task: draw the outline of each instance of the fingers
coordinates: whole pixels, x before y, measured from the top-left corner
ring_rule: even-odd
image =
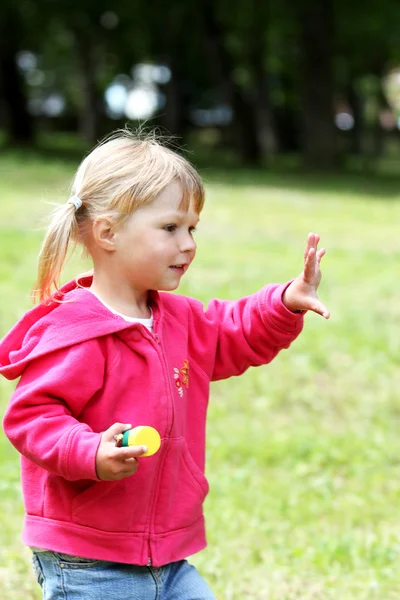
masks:
[[[311,232],[308,235],[307,239],[306,246],[304,253],[304,262],[307,259],[310,249],[313,248],[317,251],[318,244],[320,240],[320,235],[315,233]]]
[[[313,303],[310,307],[309,311],[310,310],[320,315],[326,319],[330,319],[330,313],[326,306],[322,303],[318,301],[319,302]]]
[[[121,448],[115,448],[115,454],[111,457],[114,461],[113,474],[115,479],[119,480],[131,476],[135,474],[139,466],[138,457],[147,451],[147,446],[131,446],[133,447]]]
[[[106,442],[100,445],[96,457],[96,469],[99,478],[103,480],[119,480],[132,475],[136,473],[139,465],[137,458],[147,451],[146,446],[135,446],[123,448],[114,447],[111,443]]]
[[[132,424],[114,423],[111,427],[102,433],[101,441],[96,456],[96,471],[99,479],[109,481],[122,479],[135,474],[139,466],[137,458],[147,452],[147,446],[116,447],[114,436],[132,428]]]
[[[305,255],[304,272],[304,276],[307,282],[311,282],[315,277],[320,278],[319,269],[321,260],[326,253],[326,250],[323,248],[317,251],[315,246],[311,246],[308,251],[307,255]]]
[[[308,255],[311,248],[313,248],[317,251],[317,246],[320,239],[319,235],[312,232],[310,232],[307,237],[306,248],[305,246],[304,257],[304,261],[306,260]]]
[[[133,458],[126,461],[125,462],[125,468],[122,469],[115,473],[113,477],[111,478],[114,480],[120,480],[131,476],[135,474],[139,466],[137,459]]]
[[[308,287],[305,292],[304,305],[304,310],[310,310],[322,316],[326,319],[330,319],[330,313],[327,308],[316,296],[316,291],[319,285],[321,279],[320,264],[321,261],[326,252],[325,248],[318,249],[318,244],[320,241],[320,235],[311,231],[308,235],[304,256],[304,265],[303,278]]]
[[[132,427],[132,425],[130,424],[114,423],[114,424],[107,429],[107,430],[103,432],[103,439],[106,441],[113,441],[114,443],[114,436],[118,434],[122,433],[126,431]]]
[[[322,258],[326,253],[326,250],[323,248],[319,250],[316,255],[317,259],[317,264],[319,265]]]
[[[316,251],[314,247],[309,248],[307,256],[305,257],[304,272],[304,278],[307,283],[311,283],[315,277],[315,273],[316,261],[319,266],[319,262],[316,256]]]
[[[132,461],[137,459],[135,458],[140,456],[147,452],[148,448],[145,446],[129,446],[131,447],[116,448],[116,457],[120,460],[126,462]]]

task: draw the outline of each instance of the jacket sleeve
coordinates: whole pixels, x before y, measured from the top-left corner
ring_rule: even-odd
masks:
[[[89,425],[79,422],[79,414],[87,403],[102,386],[104,378],[105,360],[97,341],[89,341],[84,343],[54,352],[32,361],[25,369],[7,408],[3,421],[3,426],[5,433],[17,450],[28,459],[45,469],[68,480],[90,479],[98,480],[95,467],[95,458],[102,434],[91,431]]]
[[[202,316],[202,324],[197,326],[197,348],[203,355],[204,369],[209,375],[211,380],[218,380],[241,374],[251,366],[257,366],[268,363],[276,356],[281,349],[288,348],[302,330],[304,318],[303,313],[293,313],[286,308],[282,302],[282,294],[290,282],[284,285],[272,284],[265,287],[255,294],[235,301],[212,300]]]

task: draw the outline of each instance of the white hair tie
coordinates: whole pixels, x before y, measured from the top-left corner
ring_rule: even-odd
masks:
[[[75,208],[75,210],[78,210],[82,205],[83,204],[81,199],[75,195],[68,200],[67,204],[73,204]]]

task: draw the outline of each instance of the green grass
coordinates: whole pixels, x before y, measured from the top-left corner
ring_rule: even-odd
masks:
[[[218,172],[204,169],[208,197],[197,235],[199,253],[180,290],[206,302],[213,297],[235,298],[253,292],[266,282],[286,281],[301,270],[303,249],[308,231],[318,231],[326,248],[320,296],[333,313],[330,322],[309,313],[303,334],[270,365],[248,371],[244,376],[213,385],[208,424],[207,474],[212,488],[206,503],[209,548],[192,559],[210,583],[219,600],[388,600],[400,598],[399,566],[400,562],[400,398],[399,341],[400,291],[397,278],[400,268],[400,180],[393,178],[368,179],[360,175],[315,177],[291,173]],[[37,254],[42,236],[40,219],[49,210],[45,202],[66,200],[75,162],[12,154],[0,157],[0,229],[0,331],[2,335],[30,305],[29,290],[33,284]],[[0,439],[0,597],[4,600],[24,600],[41,598],[29,566],[29,552],[20,542],[22,514],[17,454],[2,435]],[[14,385],[0,381],[0,405],[3,411]],[[68,266],[68,275],[86,267],[76,259]]]

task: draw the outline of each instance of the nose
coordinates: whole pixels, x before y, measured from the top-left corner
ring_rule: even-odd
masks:
[[[183,236],[180,246],[181,253],[182,252],[187,253],[196,251],[197,246],[195,241],[190,233],[188,233]]]

